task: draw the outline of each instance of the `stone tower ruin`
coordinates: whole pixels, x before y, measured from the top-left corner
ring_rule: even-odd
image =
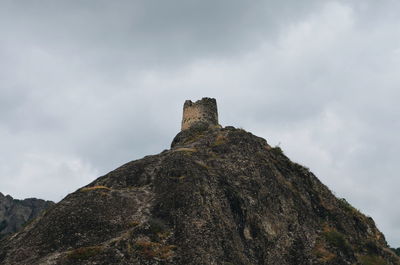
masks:
[[[209,126],[211,125],[218,126],[218,116],[216,99],[212,98],[206,98],[206,97],[193,103],[191,100],[186,100],[184,104],[183,110],[183,114],[181,130],[185,130],[191,127],[196,124],[204,124]]]

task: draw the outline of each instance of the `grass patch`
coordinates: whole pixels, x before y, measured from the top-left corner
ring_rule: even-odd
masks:
[[[180,176],[169,176],[170,178],[175,179],[182,180],[186,178],[186,176],[182,175]]]
[[[342,198],[338,198],[339,204],[341,208],[350,213],[356,214],[358,215],[362,215],[362,214],[359,210],[355,208],[348,202],[347,201],[346,199]]]
[[[128,253],[131,254],[133,253],[133,248],[130,242],[126,242],[126,248]]]
[[[300,171],[300,172],[305,173],[310,173],[310,169],[309,168],[302,165],[298,163],[294,162],[293,163],[294,167]]]
[[[378,256],[372,255],[363,255],[358,258],[360,263],[363,265],[387,265],[388,263],[382,258]]]
[[[212,145],[214,146],[218,146],[226,143],[227,139],[225,135],[222,135],[220,134],[216,136],[215,141]]]
[[[148,259],[152,259],[156,258],[158,259],[165,260],[170,258],[174,255],[174,251],[177,247],[174,245],[163,245],[159,243],[148,241],[137,241],[135,245],[135,249],[139,252],[139,254]]]
[[[178,148],[173,151],[175,152],[197,152],[197,149],[193,148],[189,148],[181,147],[183,148]]]
[[[166,231],[168,228],[163,221],[157,218],[150,218],[149,223],[149,230],[154,234],[158,234]]]
[[[137,221],[135,220],[129,223],[128,224],[129,227],[132,228],[139,226],[141,224],[140,221]]]
[[[396,248],[391,248],[392,251],[398,256],[400,256],[400,248],[394,249]]]
[[[365,247],[367,251],[368,254],[374,255],[379,254],[379,248],[375,242],[370,240],[365,243]]]
[[[332,260],[336,257],[336,255],[327,250],[324,245],[320,242],[319,243],[318,241],[313,250],[313,254],[317,257],[319,262],[324,263],[330,262]]]
[[[205,136],[205,134],[199,133],[200,134],[196,134],[189,138],[184,141],[185,144],[188,144],[193,143],[198,141]]]
[[[330,228],[326,228],[324,232],[323,231],[323,236],[326,242],[330,245],[340,250],[345,253],[350,253],[352,249],[351,248],[344,235],[341,233],[335,230]]]
[[[210,168],[207,164],[202,161],[195,161],[195,163],[202,167],[206,169],[210,169]]]
[[[278,146],[274,146],[276,147],[272,147],[271,150],[275,155],[284,155],[284,153],[282,149]]]
[[[86,260],[92,257],[97,255],[103,251],[103,247],[101,246],[92,246],[90,247],[84,247],[73,250],[68,253],[67,256],[68,259],[79,260]]]
[[[111,191],[112,189],[108,187],[100,185],[97,185],[95,186],[82,188],[80,191],[84,192],[86,191],[101,190],[106,190]]]

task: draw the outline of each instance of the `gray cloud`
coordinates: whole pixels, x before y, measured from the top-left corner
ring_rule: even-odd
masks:
[[[398,28],[400,3],[389,1],[251,1],[112,1],[84,1],[3,1],[0,5],[0,179],[0,191],[21,198],[32,196],[57,200],[97,177],[128,161],[166,149],[179,128],[182,106],[185,99],[196,99],[206,96],[216,97],[219,105],[221,124],[242,127],[266,139],[273,145],[280,144],[290,158],[307,166],[339,196],[343,197],[374,218],[393,246],[400,246],[399,213],[394,202],[397,194],[400,144],[397,134],[400,126],[398,117],[399,109],[400,32]]]

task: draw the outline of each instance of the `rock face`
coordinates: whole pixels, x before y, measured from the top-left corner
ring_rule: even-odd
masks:
[[[24,224],[34,218],[38,216],[41,212],[54,204],[53,202],[32,198],[27,199],[23,200],[19,200],[13,199],[10,195],[5,196],[0,192],[0,238],[8,234],[13,233],[21,229]]]
[[[308,169],[289,160],[280,149],[271,147],[265,140],[240,129],[195,126],[180,132],[172,142],[171,149],[124,165],[71,194],[13,236],[0,242],[0,265],[28,265],[51,264],[55,265],[98,264],[171,264],[184,265],[193,264],[238,265],[269,264],[274,265],[343,264],[400,264],[398,257],[389,249],[383,235],[376,227],[373,220],[355,209],[344,200],[336,198]]]

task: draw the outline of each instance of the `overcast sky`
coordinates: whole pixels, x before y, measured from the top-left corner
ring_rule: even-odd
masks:
[[[221,125],[241,127],[266,139],[272,145],[279,145],[291,159],[308,167],[339,197],[344,197],[356,207],[373,218],[392,246],[400,247],[400,214],[398,202],[400,162],[400,120],[400,0],[331,1],[315,0],[292,1],[192,0],[132,0],[60,1],[2,0],[0,4],[0,192],[19,198],[36,197],[58,201],[71,192],[126,162],[167,149],[175,134],[179,132],[184,99],[196,100],[205,96],[217,98]]]

